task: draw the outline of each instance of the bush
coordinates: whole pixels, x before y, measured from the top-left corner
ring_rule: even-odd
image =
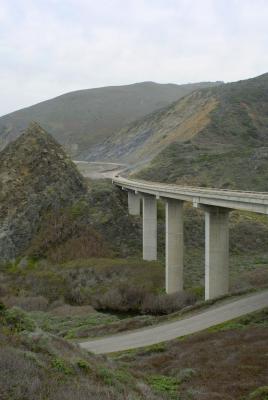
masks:
[[[90,371],[91,368],[90,367],[89,363],[86,361],[82,359],[81,359],[77,361],[77,366],[81,369],[87,372]]]
[[[140,312],[142,305],[146,295],[146,291],[143,289],[132,287],[120,286],[122,287],[112,289],[108,291],[100,297],[95,297],[93,300],[93,307],[100,310],[110,310],[122,312]]]
[[[156,391],[164,394],[168,394],[171,398],[178,398],[178,390],[180,383],[176,378],[162,375],[153,375],[148,378],[148,383],[151,385],[152,389]]]
[[[34,322],[24,311],[19,308],[13,307],[14,308],[8,309],[4,312],[4,324],[6,325],[12,330],[19,333],[19,332],[26,331],[33,332],[35,329],[35,324]]]
[[[248,397],[249,400],[268,400],[268,386],[262,386],[253,391]]]
[[[171,294],[155,295],[151,294],[146,296],[143,302],[141,310],[143,313],[150,314],[168,314],[177,311],[186,306],[193,305],[197,301],[197,297],[194,294],[185,292],[180,292],[178,293]]]
[[[167,294],[148,294],[144,289],[133,287],[128,287],[122,286],[122,287],[111,289],[101,296],[95,297],[93,300],[93,307],[98,310],[110,310],[120,312],[134,312],[138,313],[159,315],[164,314],[168,314],[177,311],[186,306],[194,304],[197,300],[197,296],[193,293],[181,292],[169,295]]]
[[[73,373],[72,369],[67,365],[66,364],[65,360],[57,357],[52,360],[52,367],[59,372],[64,373],[62,374],[69,375]]]

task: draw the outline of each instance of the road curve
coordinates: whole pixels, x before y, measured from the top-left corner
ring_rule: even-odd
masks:
[[[82,348],[90,351],[96,354],[101,354],[114,352],[137,348],[155,344],[200,331],[210,327],[227,321],[255,311],[268,307],[268,289],[256,294],[252,294],[223,305],[213,306],[207,310],[191,317],[181,319],[177,321],[164,323],[150,328],[143,328],[139,330],[131,331],[126,333],[113,335],[108,337],[79,343]]]
[[[121,173],[128,168],[128,166],[124,164],[115,163],[107,162],[95,162],[81,161],[73,160],[82,175],[87,178],[96,179],[111,179],[116,175],[120,173]]]

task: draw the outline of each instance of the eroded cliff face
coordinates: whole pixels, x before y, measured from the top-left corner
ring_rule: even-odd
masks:
[[[42,216],[49,211],[56,210],[71,203],[85,193],[87,189],[84,180],[73,163],[56,141],[36,123],[32,123],[24,133],[15,141],[9,144],[0,154],[0,260],[4,261],[17,257],[29,244],[42,223]]]

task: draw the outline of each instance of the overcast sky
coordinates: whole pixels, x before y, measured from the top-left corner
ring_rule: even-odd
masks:
[[[144,81],[184,83],[211,80],[233,81],[259,75],[268,71],[268,0],[0,0],[0,115],[73,90],[110,85],[118,85]]]

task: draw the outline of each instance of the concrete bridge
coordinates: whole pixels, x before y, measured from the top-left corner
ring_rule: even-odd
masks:
[[[128,192],[128,198],[129,214],[134,215],[141,215],[141,199],[143,207],[143,260],[157,260],[157,200],[161,198],[166,202],[166,293],[173,293],[183,289],[183,253],[184,249],[183,230],[183,202],[190,202],[205,212],[205,298],[210,299],[225,295],[229,290],[229,230],[228,223],[230,210],[244,210],[268,215],[268,193],[235,191],[189,187],[136,180],[132,180],[120,177],[113,177],[113,184]]]

